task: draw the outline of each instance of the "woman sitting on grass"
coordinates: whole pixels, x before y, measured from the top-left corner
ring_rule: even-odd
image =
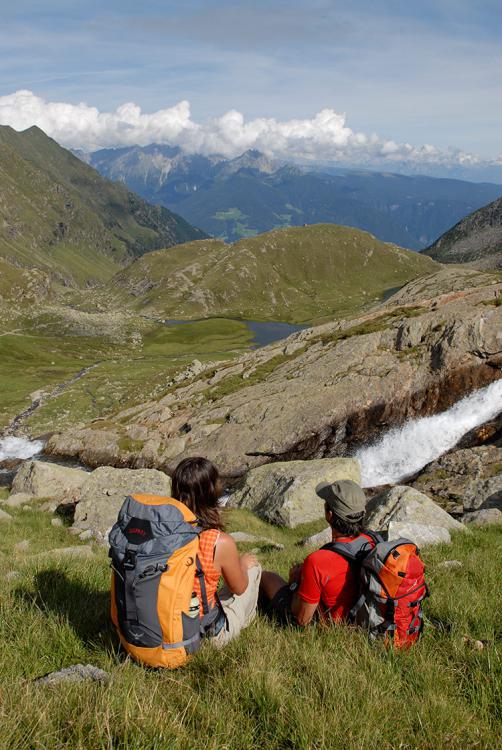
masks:
[[[183,503],[194,513],[202,530],[200,535],[199,556],[203,572],[207,599],[210,609],[216,607],[221,611],[206,635],[215,646],[221,647],[239,635],[240,631],[249,625],[256,616],[258,595],[261,575],[261,568],[255,556],[251,554],[239,555],[234,539],[225,533],[219,503],[222,492],[222,483],[217,469],[207,458],[186,458],[177,465],[172,477],[172,496]],[[196,575],[194,589],[201,602],[202,594],[199,579]],[[225,583],[218,595],[217,590],[221,575]]]

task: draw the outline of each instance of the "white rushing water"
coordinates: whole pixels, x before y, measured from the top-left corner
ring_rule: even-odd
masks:
[[[42,451],[44,445],[42,441],[31,441],[26,438],[9,436],[8,437],[0,438],[0,461],[8,459],[27,459],[38,454]]]
[[[360,461],[362,474],[362,485],[366,487],[397,483],[404,478],[411,475],[455,446],[462,436],[471,430],[497,416],[502,410],[502,379],[486,387],[478,390],[457,403],[446,411],[432,416],[410,421],[399,428],[392,429],[371,446],[360,449],[354,456]]]

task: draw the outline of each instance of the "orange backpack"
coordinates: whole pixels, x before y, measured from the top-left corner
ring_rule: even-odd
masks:
[[[111,616],[123,647],[135,660],[152,667],[176,668],[185,664],[189,657],[199,649],[203,635],[224,616],[218,605],[209,610],[202,568],[198,559],[199,535],[196,518],[184,504],[172,498],[145,494],[136,494],[126,498],[109,536],[112,572],[111,595]],[[199,612],[199,603],[194,594],[195,575],[199,577],[202,602],[202,618]]]
[[[374,532],[364,532],[373,539],[371,544],[364,535],[348,543],[335,542],[322,547],[345,557],[350,563],[359,567],[360,579],[360,597],[348,616],[350,621],[366,629],[371,640],[382,638],[387,645],[397,648],[407,648],[417,641],[423,628],[422,602],[429,593],[424,577],[425,567],[420,557],[418,547],[411,541],[405,538],[385,542],[380,535]]]

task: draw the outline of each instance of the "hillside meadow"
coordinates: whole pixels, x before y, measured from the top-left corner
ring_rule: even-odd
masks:
[[[70,329],[62,333],[60,319],[49,316],[45,322],[0,334],[0,357],[2,361],[2,387],[0,391],[0,428],[7,425],[18,414],[29,407],[32,402],[31,394],[42,388],[45,393],[44,402],[23,422],[35,435],[105,416],[129,405],[145,401],[165,392],[171,377],[185,368],[196,358],[203,362],[229,359],[251,347],[252,334],[243,322],[219,319],[193,322],[184,326],[170,327],[134,318],[117,325],[117,330],[89,335],[78,335]]]
[[[455,537],[452,544],[424,550],[431,596],[426,603],[426,627],[421,643],[409,653],[391,653],[368,644],[364,634],[346,626],[280,630],[260,616],[237,641],[218,653],[207,644],[185,669],[174,672],[145,670],[120,654],[108,618],[109,566],[105,549],[95,547],[91,558],[59,560],[50,550],[78,543],[65,529],[52,527],[50,516],[35,509],[15,512],[1,540],[0,667],[0,748],[22,750],[184,750],[190,748],[245,750],[250,748],[318,750],[325,748],[403,750],[419,748],[493,748],[499,743],[501,697],[500,612],[502,604],[499,575],[502,558],[502,528],[490,527]],[[285,574],[290,564],[302,554],[294,542],[319,524],[288,531],[268,526],[246,512],[230,511],[227,516],[228,529],[261,533],[286,545],[281,553],[260,548],[260,562]],[[111,673],[109,686],[87,683],[42,687],[33,683],[34,678],[75,663],[90,663]],[[481,651],[464,642],[464,637],[487,641]],[[441,561],[459,560],[463,567],[443,568]],[[28,551],[15,552],[15,544],[29,539]],[[19,574],[7,580],[6,573],[15,570]]]

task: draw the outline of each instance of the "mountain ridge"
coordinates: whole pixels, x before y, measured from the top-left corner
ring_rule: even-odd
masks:
[[[151,201],[176,210],[193,224],[203,227],[210,235],[233,241],[282,226],[296,226],[324,222],[347,225],[369,231],[381,239],[413,249],[423,249],[464,216],[501,195],[502,186],[488,183],[472,183],[455,179],[404,175],[358,169],[313,167],[273,160],[256,150],[249,150],[234,159],[185,154],[179,147],[151,144],[145,147],[136,146],[97,151],[85,157],[105,176],[125,183]]]
[[[93,168],[59,145],[36,126],[20,133],[7,126],[0,126],[0,209],[2,220],[0,227],[0,256],[13,265],[40,268],[66,283],[88,283],[109,277],[124,263],[149,250],[205,236],[203,232],[192,227],[183,219],[160,206],[151,206],[143,199],[122,186],[105,179]]]
[[[123,303],[156,317],[186,319],[220,316],[299,323],[356,309],[379,300],[391,288],[399,287],[415,278],[435,272],[439,267],[432,259],[378,240],[367,232],[348,227],[321,224],[307,227],[282,228],[228,245],[219,239],[198,241],[146,254],[113,277],[107,284],[106,296],[120,295]]]
[[[445,233],[432,245],[422,252],[441,263],[466,263],[481,270],[488,269],[502,269],[502,197],[474,212],[463,219]]]

